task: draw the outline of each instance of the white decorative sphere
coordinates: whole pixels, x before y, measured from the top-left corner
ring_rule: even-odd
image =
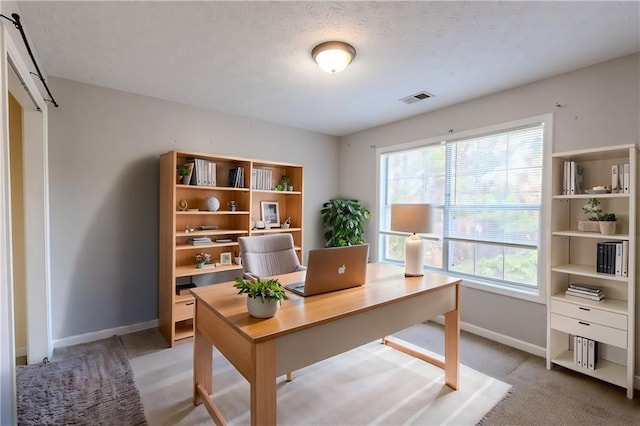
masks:
[[[211,196],[205,198],[204,203],[205,210],[212,211],[216,211],[218,210],[220,206],[220,202],[219,201],[216,197]]]

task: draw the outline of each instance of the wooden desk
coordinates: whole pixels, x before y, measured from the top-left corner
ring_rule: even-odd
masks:
[[[276,424],[276,377],[365,344],[441,314],[445,315],[445,360],[431,358],[421,351],[404,346],[400,340],[391,337],[383,338],[386,344],[444,368],[446,384],[454,390],[458,388],[459,374],[459,280],[439,274],[426,274],[422,277],[404,277],[404,269],[395,265],[374,263],[368,265],[367,282],[365,286],[304,298],[289,293],[290,301],[284,301],[275,317],[263,321],[250,317],[246,308],[246,296],[239,296],[230,282],[191,290],[196,299],[194,349],[194,404],[204,403],[209,413],[217,424],[225,424],[224,418],[210,397],[213,391],[212,344],[219,350],[250,384],[251,424],[264,426]],[[285,284],[301,280],[302,272],[278,276],[280,283]]]

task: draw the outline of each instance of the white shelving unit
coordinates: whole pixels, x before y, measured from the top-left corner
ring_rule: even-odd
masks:
[[[628,398],[633,398],[634,384],[637,264],[638,218],[638,173],[637,169],[638,145],[620,145],[591,149],[553,153],[551,163],[552,167],[550,215],[550,249],[547,254],[547,364],[549,370],[556,364],[622,387],[626,389]],[[630,188],[629,193],[587,194],[563,195],[564,161],[574,161],[584,168],[584,189],[611,184],[611,167],[616,164],[629,164]],[[629,241],[628,276],[613,275],[596,272],[596,248],[599,241]],[[584,218],[581,208],[592,197],[599,198],[604,212],[615,213],[618,218],[615,235],[605,235],[595,232],[581,232],[577,230],[577,221]],[[594,370],[579,366],[574,361],[572,341],[575,334],[598,342],[598,359]],[[582,283],[604,289],[605,299],[597,302],[565,295],[565,291],[570,283]]]

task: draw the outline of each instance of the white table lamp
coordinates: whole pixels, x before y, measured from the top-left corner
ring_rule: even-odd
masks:
[[[425,249],[422,239],[415,234],[418,233],[427,233],[431,232],[432,214],[432,206],[429,204],[391,204],[391,230],[394,231],[413,233],[405,241],[405,276],[420,276],[424,275],[423,270]]]

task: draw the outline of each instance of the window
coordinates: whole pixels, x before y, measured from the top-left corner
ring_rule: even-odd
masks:
[[[538,294],[543,176],[543,151],[546,125],[539,119],[516,123],[518,127],[505,125],[486,131],[470,132],[462,138],[437,142],[425,142],[379,152],[380,188],[379,257],[381,261],[402,262],[406,234],[390,231],[390,206],[394,203],[430,203],[437,206],[434,234],[423,236],[426,247],[425,266],[463,277],[466,281],[511,290],[518,289],[530,294]]]

